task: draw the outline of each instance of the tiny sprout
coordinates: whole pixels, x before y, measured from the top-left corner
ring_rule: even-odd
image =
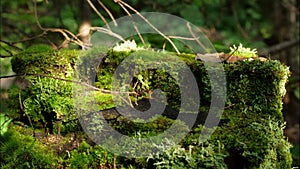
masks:
[[[230,47],[230,53],[229,53],[230,55],[239,57],[244,58],[253,58],[258,56],[257,53],[257,49],[253,49],[242,47],[244,46],[240,43],[238,47],[237,48],[234,44],[233,47]]]

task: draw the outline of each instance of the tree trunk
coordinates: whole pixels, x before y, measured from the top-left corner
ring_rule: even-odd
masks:
[[[91,9],[87,2],[84,0],[82,0],[81,5],[82,12],[81,14],[82,18],[81,21],[79,28],[79,36],[80,40],[84,43],[86,47],[90,45],[90,40],[91,34],[90,36],[91,20]]]

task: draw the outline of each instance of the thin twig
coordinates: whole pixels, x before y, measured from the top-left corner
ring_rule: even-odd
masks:
[[[73,42],[78,45],[84,48],[85,48],[85,46],[83,42],[76,36],[71,32],[65,29],[53,28],[43,28],[40,23],[38,18],[37,9],[37,5],[36,0],[34,2],[34,13],[37,25],[38,25],[39,29],[43,30],[44,32],[40,35],[47,34],[47,32],[57,32],[62,34],[67,41]],[[70,34],[71,38],[69,36]]]
[[[131,10],[133,11],[139,16],[152,28],[158,33],[171,43],[171,44],[177,53],[180,54],[180,53],[175,44],[174,44],[170,38],[169,38],[159,30],[148,20],[135,9],[123,1],[121,0],[115,0],[115,2],[119,4],[121,3],[127,7]]]
[[[190,33],[197,43],[205,50],[206,48],[205,47],[199,40],[194,33],[191,27],[190,22],[187,22],[187,27]]]
[[[101,6],[106,12],[110,17],[112,20],[115,26],[118,26],[117,21],[116,23],[115,19],[112,14],[104,4],[99,0],[97,0],[98,2]]]
[[[238,46],[234,51],[231,52],[231,54],[223,59],[222,62],[226,61],[230,61],[230,60],[233,55],[239,48]]]
[[[249,35],[247,33],[241,25],[238,17],[237,11],[235,7],[236,4],[235,3],[231,5],[231,7],[233,14],[234,19],[239,30],[244,38],[249,39]]]
[[[10,46],[20,51],[22,51],[22,49],[14,45],[15,44],[19,42],[8,42],[0,39],[0,42],[2,42],[8,45],[9,46]]]
[[[34,40],[38,38],[42,37],[48,33],[46,32],[42,32],[41,34],[28,38],[14,42],[12,42],[13,44],[20,43],[28,41]]]
[[[236,105],[237,104],[233,104],[229,105],[223,108],[226,109],[231,108],[232,107]]]
[[[41,30],[45,30],[44,29],[41,25],[38,18],[37,9],[37,4],[36,0],[34,0],[34,12],[35,18],[38,26]]]
[[[90,30],[95,31],[97,31],[102,32],[111,36],[115,37],[124,42],[125,41],[123,37],[120,35],[111,31],[111,30],[101,27],[91,27]]]
[[[1,46],[1,48],[7,52],[8,54],[9,52],[9,56],[13,56],[13,53],[9,50],[4,47]]]
[[[4,55],[0,54],[0,58],[8,58],[13,56],[10,55]]]
[[[51,46],[54,50],[58,50],[59,49],[56,44],[55,44],[45,36],[46,37],[43,37]]]
[[[61,78],[43,74],[25,74],[23,75],[14,75],[0,76],[0,80],[2,78],[16,77],[25,76],[30,76],[45,77],[60,80],[68,82],[70,82],[78,84],[82,86],[85,86],[89,88],[94,90],[99,91],[105,94],[114,94],[116,98],[117,97],[120,97],[124,102],[132,107],[133,107],[133,105],[132,103],[129,95],[131,94],[136,96],[139,94],[135,92],[128,92],[114,91],[103,89],[98,88],[86,83],[81,82],[68,79]],[[119,94],[126,94],[129,96],[127,97],[129,101],[128,101]],[[20,106],[22,110],[24,109],[22,108],[24,107]],[[30,122],[31,124],[31,121],[32,120],[28,119]],[[21,102],[20,103],[21,105]]]
[[[128,14],[132,21],[134,28],[135,29],[137,33],[145,48],[147,47],[145,42],[141,34],[140,33],[139,29],[138,29],[135,21],[134,20],[134,19],[131,14],[124,6],[122,3],[119,3],[119,4],[126,13]]]
[[[24,109],[21,96],[21,89],[20,89],[18,94],[19,100],[19,104],[21,111],[25,114],[27,118],[29,123],[33,130],[33,137],[35,137],[35,129],[33,125],[30,117],[24,110]]]
[[[96,8],[90,0],[86,0],[94,11],[101,19],[107,26],[108,29],[110,29],[110,25],[109,27],[108,23],[104,17]]]
[[[62,78],[48,75],[42,74],[36,74],[26,73],[28,74],[18,75],[14,75],[0,76],[0,79],[5,78],[13,77],[28,76],[45,77],[55,79],[64,81],[69,82],[75,83],[80,85],[88,87],[97,91],[98,91],[108,94],[117,94],[121,93],[137,95],[139,93],[133,92],[124,92],[114,91],[103,89],[98,88],[86,83],[73,80],[67,79]]]
[[[168,36],[169,38],[174,39],[179,39],[193,41],[195,41],[199,38],[193,38],[195,37],[191,38],[189,37],[175,36]]]

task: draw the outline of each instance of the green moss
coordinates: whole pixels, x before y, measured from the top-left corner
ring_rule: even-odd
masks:
[[[17,132],[15,128],[11,129],[3,135],[0,136],[0,164],[1,168],[8,168],[6,169],[14,168],[18,169],[27,168],[57,168],[58,160],[51,151],[42,145],[36,140],[31,136],[26,136]]]
[[[282,111],[282,99],[285,93],[285,84],[289,75],[289,71],[288,68],[277,61],[268,61],[266,62],[258,60],[252,61],[240,61],[233,64],[228,64],[224,66],[226,72],[228,88],[228,95],[227,104],[230,105],[234,104],[236,108],[229,110],[230,115],[232,112],[240,111],[236,113],[247,112],[253,112],[255,116],[265,116],[266,119],[269,116],[273,117],[281,121],[283,120]]]
[[[113,164],[113,154],[109,153],[99,146],[91,146],[87,143],[84,140],[77,149],[72,151],[68,160],[66,160],[68,163],[69,168],[75,168],[73,169],[81,168],[85,169],[92,168],[96,168],[100,167],[101,168],[107,166],[112,166]]]
[[[156,167],[163,166],[200,166],[204,168],[231,168],[235,167],[246,168],[291,168],[290,146],[283,135],[282,99],[285,93],[285,84],[289,75],[289,68],[276,61],[262,61],[258,59],[250,61],[239,61],[229,64],[222,63],[225,71],[227,90],[226,107],[221,118],[226,122],[221,126],[216,127],[216,131],[208,141],[200,144],[198,138],[203,126],[197,127],[176,147],[168,152],[155,156],[151,160]],[[195,60],[193,55],[185,54],[177,55],[173,53],[144,50],[125,52],[118,52],[100,47],[82,54],[76,65],[76,69],[81,76],[74,78],[81,82],[92,82],[96,79],[95,85],[102,89],[112,90],[112,77],[117,68],[121,64],[125,65],[118,77],[128,78],[130,72],[134,76],[130,84],[120,80],[121,87],[127,86],[123,91],[134,91],[139,95],[128,95],[133,103],[149,99],[153,90],[158,88],[165,92],[168,106],[178,111],[182,102],[178,82],[183,82],[186,78],[178,76],[178,72],[184,68],[176,58],[180,58],[191,70],[198,84],[201,104],[197,123],[201,123],[205,119],[211,103],[211,82],[208,76],[207,69],[216,73],[220,68],[208,67],[200,60]],[[65,120],[65,125],[76,118],[72,99],[72,83],[46,77],[28,77],[32,85],[20,93],[24,102],[24,110],[33,120],[37,124],[41,121],[48,124],[56,121]],[[61,51],[54,51],[46,47],[31,48],[16,56],[12,60],[13,69],[17,74],[30,73],[46,74],[70,79],[74,79],[73,74],[76,56],[80,52],[67,50]],[[123,117],[114,116],[109,122],[112,127],[127,135],[146,137],[155,135],[162,132],[175,122],[168,118],[153,119],[147,123],[143,121],[131,121]],[[96,103],[97,109],[102,110],[113,109],[116,105],[111,94],[102,92],[96,91],[92,98],[80,98],[82,103]],[[70,161],[74,167],[91,167],[95,164],[88,154],[90,147],[85,147],[88,151],[74,153],[74,158]],[[147,61],[155,61],[156,58],[160,62],[155,65],[162,65],[163,69],[158,70],[155,66],[149,69],[142,69],[147,65]],[[15,104],[14,112],[18,106],[18,92],[15,88],[11,93]],[[131,64],[133,58],[136,64],[136,71],[132,73],[132,67],[126,66]],[[196,100],[188,100],[189,107],[193,105]],[[137,144],[126,140],[122,140],[127,144]],[[87,104],[86,110],[93,108]],[[187,127],[183,123],[182,132]],[[144,144],[135,146],[145,148]],[[84,162],[91,165],[84,166]],[[221,90],[221,86],[215,90]],[[98,125],[100,121],[94,121]],[[94,131],[100,131],[96,127]]]
[[[230,153],[229,159],[234,160],[238,160],[243,161],[241,168],[289,168],[292,162],[291,155],[289,151],[290,145],[285,138],[283,134],[283,126],[281,122],[277,122],[273,119],[253,118],[245,115],[243,118],[237,119],[231,121],[227,124],[221,127],[218,127],[216,131],[211,138],[211,142],[218,140],[225,145],[225,149]]]
[[[22,75],[23,74],[28,74],[32,73],[39,74],[44,74],[59,75],[62,77],[66,76],[70,76],[70,74],[75,62],[81,51],[63,49],[63,50],[56,51],[52,49],[48,46],[42,45],[36,45],[38,46],[33,46],[14,56],[11,61],[13,71],[18,74]]]
[[[80,53],[80,51],[72,50],[65,50],[67,49],[56,51],[51,49],[50,47],[41,45],[42,46],[34,46],[14,56],[11,61],[14,73],[21,75],[28,74],[30,75],[23,77],[30,82],[30,85],[26,88],[20,91],[21,95],[21,101],[24,106],[23,111],[20,111],[19,104],[19,91],[15,88],[10,91],[10,96],[11,103],[9,103],[9,111],[14,112],[14,114],[21,114],[25,113],[30,117],[33,122],[35,127],[47,127],[52,134],[56,125],[53,124],[59,121],[66,123],[71,122],[75,128],[76,122],[76,118],[73,110],[72,87],[72,83],[67,81],[61,80],[59,79],[64,79],[71,80],[73,75],[73,69],[76,60]]]

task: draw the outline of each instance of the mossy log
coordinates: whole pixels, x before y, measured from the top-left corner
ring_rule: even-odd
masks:
[[[99,63],[94,80],[97,88],[107,91],[111,90],[112,77],[118,66],[130,55],[139,55],[143,57],[148,55],[159,56],[168,56],[179,57],[191,70],[198,84],[200,100],[197,123],[193,126],[194,130],[182,141],[181,146],[186,149],[190,145],[206,148],[213,148],[212,153],[208,155],[213,161],[208,161],[212,166],[205,165],[205,160],[198,159],[199,148],[193,149],[197,165],[206,168],[214,168],[219,165],[225,168],[291,168],[291,155],[289,151],[290,146],[283,134],[284,122],[282,112],[282,99],[285,93],[285,84],[289,75],[288,67],[275,60],[251,60],[237,61],[233,63],[221,63],[225,71],[227,92],[225,106],[221,118],[222,125],[216,126],[216,130],[209,140],[204,144],[197,144],[198,141],[194,139],[197,134],[201,130],[211,104],[211,83],[204,63],[200,60],[196,60],[193,54],[177,54],[165,52],[156,52],[151,50],[120,52],[109,50]],[[34,76],[24,76],[32,83],[29,87],[21,91],[22,100],[24,105],[23,111],[31,117],[35,123],[43,122],[51,125],[56,121],[63,119],[66,126],[76,118],[72,98],[72,81],[64,81],[50,77]],[[73,50],[54,51],[46,47],[35,47],[27,50],[15,56],[12,60],[13,71],[18,74],[41,74],[73,80],[74,68],[79,56],[81,61],[89,61],[89,56]],[[152,69],[145,70],[135,73],[129,89],[139,95],[129,95],[132,105],[141,110],[148,109],[152,91],[157,88],[165,92],[167,99],[167,108],[163,115],[172,119],[176,119],[181,103],[180,90],[174,78],[164,70]],[[118,113],[114,108],[116,106],[110,93],[96,91],[95,97],[100,111],[112,110]],[[10,108],[15,115],[20,113],[18,107],[17,91],[11,91],[11,98]],[[126,123],[118,123],[118,130],[125,130],[131,127],[121,125]],[[135,129],[124,133],[134,132],[140,128],[146,129],[144,125],[136,125]],[[164,64],[174,66],[171,60],[162,60]],[[152,157],[159,164],[162,156]],[[139,64],[143,66],[144,57]],[[95,60],[90,60],[90,65]],[[119,119],[124,122],[124,117]],[[214,154],[219,158],[213,158]],[[113,117],[111,122],[115,122]]]

